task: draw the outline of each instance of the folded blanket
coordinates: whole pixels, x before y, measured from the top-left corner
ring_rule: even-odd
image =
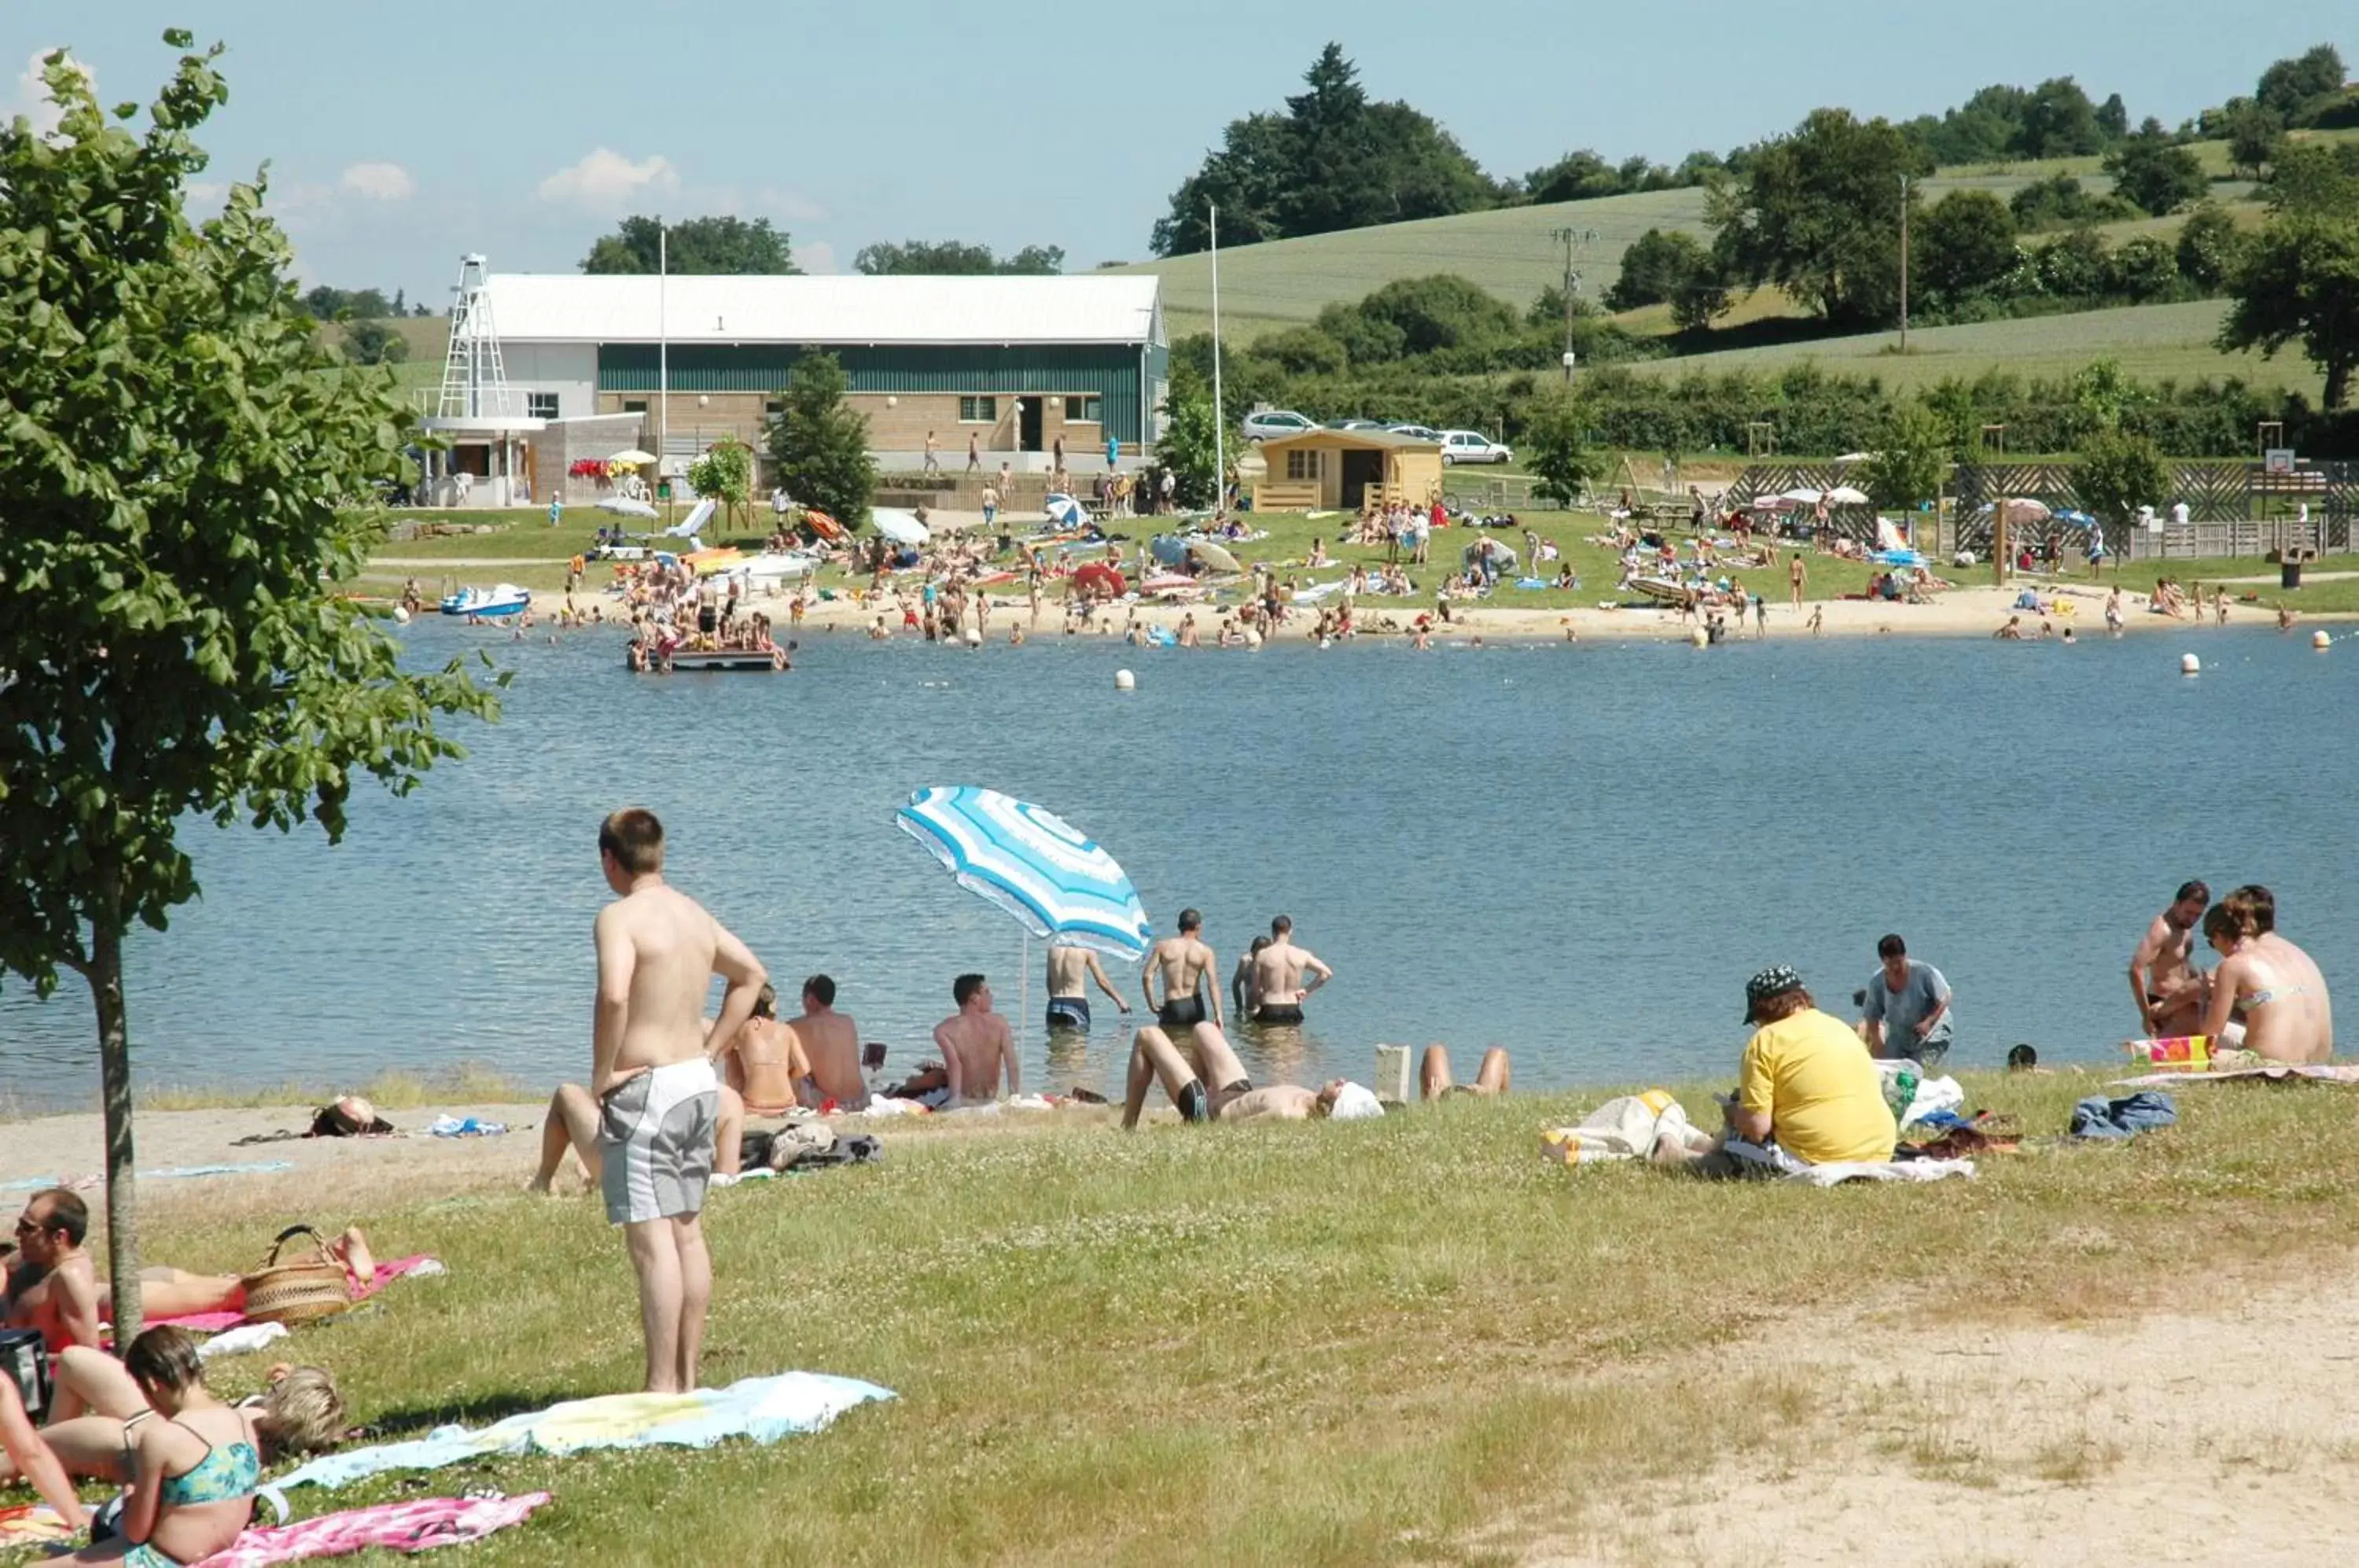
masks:
[[[864,1381],[802,1372],[793,1372],[685,1394],[630,1394],[585,1399],[523,1413],[473,1432],[456,1425],[438,1429],[423,1439],[339,1452],[317,1457],[277,1482],[283,1490],[311,1484],[332,1489],[387,1471],[433,1469],[486,1455],[538,1454],[562,1455],[591,1449],[669,1445],[702,1448],[736,1435],[767,1444],[793,1433],[821,1431],[840,1414],[864,1402],[894,1399],[892,1391]]]
[[[310,1559],[347,1555],[379,1548],[412,1553],[440,1546],[467,1543],[523,1522],[535,1510],[553,1500],[545,1490],[508,1498],[429,1498],[331,1513],[291,1525],[247,1529],[229,1549],[203,1560],[198,1568],[261,1568]]]
[[[1932,1181],[1953,1178],[1973,1179],[1976,1174],[1975,1162],[1970,1159],[1873,1162],[1835,1162],[1803,1166],[1780,1179],[1821,1187],[1830,1187],[1854,1181]]]
[[[395,1279],[415,1274],[423,1277],[445,1272],[442,1264],[429,1256],[419,1255],[377,1265],[372,1279],[360,1285],[354,1295],[355,1302],[368,1299]],[[166,1323],[201,1334],[217,1334],[238,1327],[249,1322],[242,1312],[216,1312],[147,1320],[150,1327]]]

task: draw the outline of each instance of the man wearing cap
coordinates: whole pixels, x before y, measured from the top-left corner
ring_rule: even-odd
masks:
[[[1855,1031],[1817,1007],[1795,970],[1781,964],[1756,975],[1746,987],[1745,1021],[1756,1029],[1741,1055],[1738,1093],[1723,1104],[1727,1128],[1717,1148],[1697,1154],[1668,1138],[1656,1150],[1656,1160],[1710,1176],[1772,1176],[1819,1164],[1889,1161],[1897,1134],[1875,1068]]]

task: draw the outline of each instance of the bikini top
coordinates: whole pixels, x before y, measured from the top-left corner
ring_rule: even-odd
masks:
[[[158,1487],[158,1501],[167,1506],[190,1506],[234,1500],[252,1495],[259,1483],[262,1469],[255,1447],[242,1439],[219,1447],[208,1443],[206,1454],[198,1463],[181,1475],[164,1477]],[[176,1420],[175,1423],[197,1436],[193,1429]]]

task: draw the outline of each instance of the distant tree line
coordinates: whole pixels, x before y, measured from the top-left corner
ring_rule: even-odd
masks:
[[[1796,176],[1783,136],[1719,153],[1698,149],[1671,167],[1638,156],[1615,163],[1589,149],[1574,150],[1517,180],[1489,176],[1437,120],[1407,103],[1372,99],[1339,44],[1330,42],[1305,74],[1306,93],[1286,98],[1283,109],[1233,120],[1197,169],[1174,192],[1149,241],[1158,257],[1201,252],[1211,243],[1206,209],[1218,205],[1222,239],[1245,244],[1515,205],[1577,201],[1701,185],[1753,183],[1765,163],[1773,178]],[[2196,135],[2229,136],[2240,166],[2258,174],[2274,142],[2265,138],[2256,160],[2229,125],[2239,103],[2259,104],[2274,139],[2296,126],[2359,123],[2359,98],[2344,92],[2339,54],[2325,45],[2268,67],[2255,95],[2172,132],[2150,118],[2135,126],[2118,92],[2096,102],[2071,76],[2055,77],[2029,88],[1994,83],[1955,108],[1897,123],[1868,122],[1882,133],[1848,148],[1918,174],[1943,166],[2105,155],[2125,201],[2148,213],[2200,199],[2184,189],[2194,160],[2169,157]],[[2104,197],[2093,209],[2027,228],[2108,219]],[[1826,115],[1852,116],[1831,109],[1804,121],[1805,130]]]
[[[985,245],[951,241],[929,242],[913,240],[901,244],[878,243],[863,247],[854,256],[854,269],[861,274],[875,276],[907,275],[955,276],[1002,275],[1025,276],[1060,275],[1065,270],[1065,252],[1059,246],[1028,245],[1003,258]]]

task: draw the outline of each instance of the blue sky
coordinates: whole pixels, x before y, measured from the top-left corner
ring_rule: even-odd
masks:
[[[2170,124],[2250,86],[2267,61],[2325,40],[2359,63],[2359,24],[2348,1],[2290,0],[2250,11],[2184,0],[2002,0],[1940,7],[1854,0],[1796,5],[1669,3],[1614,6],[1516,0],[1464,7],[1365,0],[1344,6],[1211,3],[1182,6],[773,3],[327,1],[9,0],[0,10],[0,93],[10,113],[34,110],[33,57],[62,42],[95,74],[103,102],[150,98],[171,60],[158,36],[172,23],[227,43],[232,101],[205,131],[215,180],[245,179],[265,159],[306,280],[403,289],[440,303],[463,250],[484,250],[501,270],[569,270],[615,217],[631,211],[770,216],[812,270],[844,270],[864,243],[919,238],[1062,245],[1073,267],[1146,256],[1147,229],[1231,117],[1278,103],[1327,39],[1341,40],[1375,95],[1404,98],[1440,119],[1489,170],[1518,175],[1576,146],[1673,162],[1697,146],[1721,149],[1780,130],[1822,103],[1899,116],[1958,103],[1981,85],[2065,74]]]

